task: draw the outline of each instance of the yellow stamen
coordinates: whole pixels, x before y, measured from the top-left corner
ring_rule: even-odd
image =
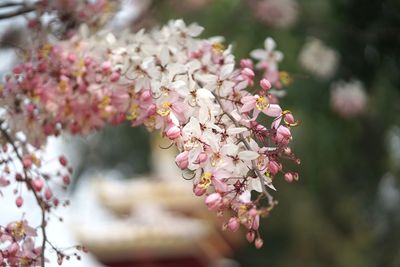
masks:
[[[211,183],[212,173],[208,172],[205,172],[202,176],[200,181],[199,186],[200,187],[204,189],[207,189]]]
[[[68,91],[68,82],[64,80],[61,80],[58,84],[58,88],[60,92],[64,93]]]
[[[137,118],[139,115],[139,106],[136,104],[132,104],[129,110],[127,117],[128,120],[133,120],[137,119]]]
[[[222,43],[218,42],[213,44],[212,43],[212,47],[215,53],[223,54],[222,53],[224,52],[225,48],[225,47]]]
[[[279,74],[280,81],[281,81],[284,86],[287,86],[291,84],[292,83],[292,79],[288,72],[284,71],[280,71]]]
[[[262,96],[261,96],[257,98],[256,102],[256,106],[259,111],[261,111],[265,109],[266,108],[267,108],[268,103],[266,98]]]
[[[162,108],[160,108],[157,112],[158,114],[162,116],[166,116],[170,114],[172,103],[168,101],[167,101],[162,104]]]

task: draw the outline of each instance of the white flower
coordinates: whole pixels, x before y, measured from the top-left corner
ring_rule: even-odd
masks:
[[[339,57],[338,52],[325,45],[321,40],[314,38],[310,38],[305,44],[302,49],[300,53],[299,60],[301,65],[308,71],[312,73],[318,77],[326,79],[332,77],[336,70],[339,61]]]
[[[260,62],[257,65],[257,67],[261,67],[263,63],[267,64],[268,68],[272,70],[275,70],[279,68],[277,68],[277,64],[283,60],[283,53],[279,51],[275,50],[276,46],[276,42],[271,38],[269,37],[265,39],[264,44],[264,49],[259,49],[253,50],[249,55]]]

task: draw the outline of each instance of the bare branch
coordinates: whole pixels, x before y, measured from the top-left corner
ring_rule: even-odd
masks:
[[[31,6],[25,5],[15,10],[13,10],[9,12],[4,13],[0,13],[0,20],[6,19],[18,16],[31,12],[35,10],[34,6]],[[1,5],[0,8],[2,7]]]

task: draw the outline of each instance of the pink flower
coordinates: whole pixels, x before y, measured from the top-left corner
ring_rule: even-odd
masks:
[[[205,199],[205,203],[211,211],[212,210],[217,210],[221,207],[222,203],[222,198],[220,194],[218,193],[212,193]]]

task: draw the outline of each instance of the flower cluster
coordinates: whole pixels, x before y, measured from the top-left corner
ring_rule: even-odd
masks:
[[[107,23],[118,7],[120,0],[40,0],[35,3],[35,16],[28,21],[28,28],[40,28],[43,26],[50,27],[53,33],[57,33],[62,37],[71,37],[79,27],[83,23],[94,29],[98,29]],[[48,19],[44,19],[44,15],[48,15]]]
[[[263,244],[258,230],[260,217],[268,215],[275,203],[268,190],[275,190],[273,179],[280,172],[288,183],[298,179],[297,173],[287,170],[282,163],[283,158],[299,163],[289,147],[292,137],[291,130],[297,123],[290,111],[281,108],[271,93],[272,87],[281,87],[284,83],[278,69],[278,64],[283,58],[282,53],[275,50],[276,44],[272,39],[266,38],[265,49],[254,50],[251,55],[259,61],[255,66],[263,70],[260,82],[255,82],[256,72],[251,59],[242,59],[237,69],[231,47],[225,48],[218,38],[202,39],[196,38],[204,29],[196,24],[187,25],[181,20],[176,20],[161,28],[147,33],[142,30],[134,34],[126,32],[116,36],[106,30],[90,36],[86,27],[82,27],[79,33],[70,39],[56,44],[46,43],[28,53],[25,62],[16,66],[1,88],[1,104],[5,110],[2,118],[6,123],[8,136],[14,136],[19,132],[24,132],[28,144],[38,149],[44,144],[48,136],[58,135],[63,132],[85,135],[108,124],[118,124],[128,120],[133,126],[144,125],[150,130],[159,129],[179,150],[175,163],[184,171],[186,179],[192,179],[194,195],[204,196],[208,209],[231,216],[224,226],[235,232],[242,224],[247,232],[247,238],[259,248]],[[25,169],[36,162],[28,154]],[[32,178],[26,178],[33,191],[36,192]],[[25,155],[21,155],[22,164],[25,164]],[[264,124],[255,120],[262,117]],[[66,163],[64,157],[60,164]],[[245,89],[254,90],[254,94]]]

